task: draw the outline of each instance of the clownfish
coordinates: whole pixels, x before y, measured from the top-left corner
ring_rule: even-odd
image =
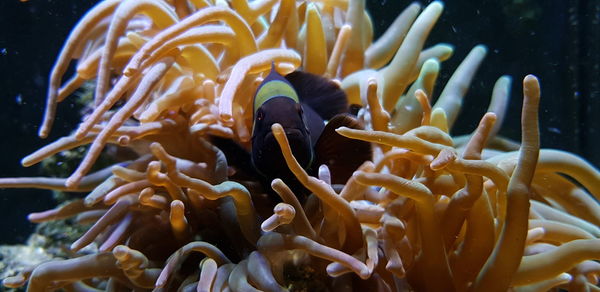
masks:
[[[310,174],[314,175],[320,165],[325,164],[329,167],[333,184],[343,184],[364,161],[372,159],[371,148],[368,142],[350,139],[337,134],[334,129],[343,126],[358,129],[364,128],[356,118],[349,113],[350,109],[345,92],[335,83],[324,77],[300,71],[292,72],[284,77],[276,72],[273,64],[270,72],[258,87],[253,99],[253,120],[251,144],[251,161],[254,168],[259,174],[269,181],[275,178],[286,180],[294,180],[293,174],[289,170],[276,140],[271,131],[271,126],[275,123],[282,124],[293,154],[301,166]]]

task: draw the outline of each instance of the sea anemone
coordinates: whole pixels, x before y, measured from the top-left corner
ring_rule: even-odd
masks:
[[[518,144],[496,135],[506,110],[511,78],[501,77],[495,85],[489,110],[471,135],[452,138],[449,133],[460,110],[464,94],[487,49],[476,45],[457,69],[434,104],[430,105],[441,62],[451,56],[453,47],[443,44],[424,49],[425,41],[444,8],[438,1],[423,8],[415,2],[407,7],[381,37],[373,42],[372,23],[363,0],[260,0],[249,2],[245,0],[104,0],[89,11],[72,30],[52,70],[44,120],[38,135],[45,138],[51,130],[57,105],[89,79],[96,85],[91,110],[71,136],[60,138],[23,159],[23,166],[31,166],[59,152],[90,144],[84,159],[68,178],[1,178],[1,187],[38,188],[90,193],[55,209],[29,215],[29,221],[38,222],[74,217],[81,223],[94,223],[70,248],[74,257],[35,265],[2,282],[9,287],[28,285],[28,291],[73,290],[241,291],[330,290],[346,289],[388,291],[467,291],[546,290],[556,286],[571,290],[597,289],[600,253],[600,172],[580,157],[558,150],[540,149],[537,110],[541,92],[537,78],[529,74],[523,81],[522,140]],[[349,103],[361,106],[358,115],[366,129],[337,128],[339,135],[372,143],[373,157],[361,165],[344,185],[332,184],[330,169],[321,165],[317,176],[306,172],[295,159],[280,124],[271,127],[289,169],[311,195],[302,203],[295,194],[303,191],[278,178],[267,186],[239,174],[239,165],[213,142],[219,136],[249,151],[253,94],[272,64],[281,75],[300,70],[330,78],[346,92]],[[137,156],[104,169],[88,173],[108,143],[132,150]],[[61,81],[73,59],[78,69],[66,82]],[[91,243],[98,246],[96,253],[75,254]],[[281,200],[266,195],[274,191]]]

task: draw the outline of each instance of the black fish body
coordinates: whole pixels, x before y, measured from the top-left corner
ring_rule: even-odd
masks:
[[[354,128],[362,128],[361,124],[352,115],[348,114],[349,108],[345,93],[334,83],[325,78],[308,73],[297,71],[282,77],[272,67],[271,71],[258,88],[254,98],[254,121],[252,131],[251,161],[256,171],[269,181],[275,178],[280,178],[286,182],[294,184],[295,178],[287,166],[278,144],[271,131],[272,124],[277,123],[281,124],[285,132],[293,154],[301,166],[314,176],[314,170],[321,164],[327,164],[330,168],[334,183],[344,183],[358,166],[371,157],[370,144],[362,141],[348,139],[337,134],[332,127],[347,126]],[[331,126],[324,123],[328,120],[332,121]],[[345,155],[350,152],[352,156]]]
[[[260,174],[268,178],[283,177],[290,178],[291,174],[280,151],[279,146],[272,133],[271,126],[275,123],[281,124],[284,129],[293,153],[301,166],[308,169],[314,158],[313,146],[316,141],[311,138],[311,132],[322,131],[323,120],[310,123],[314,126],[321,124],[320,128],[310,129],[303,107],[293,86],[282,76],[272,69],[270,73],[264,80],[258,88],[254,98],[254,120],[252,133],[252,149],[251,156],[254,167]]]

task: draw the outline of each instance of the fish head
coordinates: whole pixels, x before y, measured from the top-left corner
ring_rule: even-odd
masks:
[[[255,94],[253,102],[254,118],[252,134],[252,147],[251,156],[253,165],[258,172],[267,178],[294,178],[287,166],[281,150],[272,132],[271,127],[274,123],[279,123],[283,128],[293,154],[300,165],[304,168],[310,167],[313,159],[313,144],[311,140],[310,132],[306,122],[306,118],[296,90],[290,82],[276,71],[273,63],[271,70],[259,86]]]
[[[256,109],[253,129],[252,142],[252,161],[258,172],[267,177],[272,178],[283,178],[291,175],[279,146],[271,130],[271,126],[275,123],[279,123],[284,130],[293,154],[300,165],[305,168],[309,167],[313,159],[313,150],[309,131],[305,121],[302,105],[287,97],[274,97],[265,102]]]

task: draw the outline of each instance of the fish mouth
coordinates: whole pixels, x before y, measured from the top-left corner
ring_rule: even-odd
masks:
[[[302,134],[301,130],[293,128],[288,128],[290,129],[284,129],[286,136],[302,136]]]
[[[284,132],[288,138],[293,137],[302,137],[302,132],[300,129],[292,128],[284,128]],[[274,139],[274,136],[272,130],[265,135],[264,140]]]

